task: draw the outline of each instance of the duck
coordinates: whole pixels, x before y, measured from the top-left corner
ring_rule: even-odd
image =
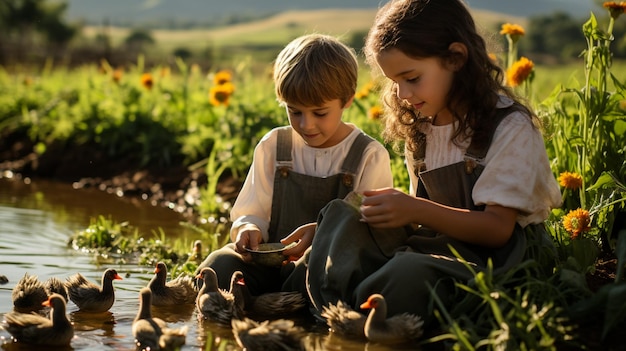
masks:
[[[366,337],[370,342],[385,344],[399,344],[408,343],[420,337],[423,333],[423,320],[415,314],[405,313],[400,314],[387,318],[387,304],[382,294],[371,294],[365,302],[360,305],[360,309],[369,309],[370,311],[365,322],[364,331]]]
[[[5,325],[5,329],[19,342],[30,344],[50,346],[69,346],[74,336],[74,331],[73,326],[66,314],[66,301],[60,294],[53,293],[41,304],[51,308],[50,318],[47,318],[35,313],[23,313],[15,311],[10,312],[4,315]]]
[[[203,262],[204,258],[202,252],[202,241],[200,240],[195,240],[192,247],[192,251],[190,255],[187,260],[187,262],[192,263],[193,263],[198,266]]]
[[[46,292],[49,296],[56,293],[62,296],[67,303],[68,299],[68,295],[67,288],[64,282],[60,279],[56,277],[51,277],[43,283]]]
[[[23,313],[37,311],[43,309],[42,303],[48,299],[48,294],[44,285],[38,278],[36,275],[30,275],[29,273],[25,273],[12,290],[12,299],[15,311]]]
[[[348,304],[340,300],[335,304],[329,303],[327,307],[323,305],[321,315],[326,321],[331,333],[334,333],[349,338],[366,339],[365,332],[365,324],[367,319],[367,315],[361,313],[351,308]]]
[[[140,300],[138,312],[132,323],[131,330],[137,344],[141,349],[158,350],[176,350],[185,344],[188,330],[188,326],[184,326],[180,328],[170,328],[164,320],[156,317],[152,317],[151,304],[152,306],[152,292],[148,287],[144,287],[139,291]]]
[[[234,296],[237,304],[247,316],[257,320],[268,319],[275,319],[286,315],[290,315],[304,310],[307,305],[307,301],[300,292],[288,292],[284,291],[264,293],[256,296],[252,295],[245,283],[244,274],[240,271],[235,271],[231,278],[231,286],[230,291]]]
[[[198,312],[198,316],[205,319],[225,325],[230,326],[232,318],[239,319],[243,316],[243,312],[240,307],[242,305],[236,305],[234,296],[231,292],[219,288],[218,285],[217,275],[213,269],[209,267],[203,267],[195,279],[201,279],[203,283],[202,287],[197,295],[196,306]]]
[[[157,306],[169,306],[187,304],[194,304],[198,293],[194,286],[194,279],[187,275],[182,275],[166,283],[167,273],[167,267],[164,262],[157,262],[154,272],[155,274],[149,283],[148,286],[152,293],[152,305]]]
[[[80,311],[95,313],[107,312],[112,306],[115,300],[113,284],[113,280],[122,280],[122,278],[115,269],[109,268],[103,272],[101,286],[87,280],[80,272],[67,278],[66,283],[69,299],[76,304]]]
[[[245,317],[242,319],[232,319],[231,324],[234,337],[238,345],[245,350],[284,351],[297,351],[307,349],[303,342],[305,334],[303,328],[296,325],[294,321],[285,319],[267,320],[261,322]]]

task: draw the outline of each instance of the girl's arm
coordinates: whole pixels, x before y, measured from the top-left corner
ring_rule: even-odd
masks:
[[[517,213],[516,209],[495,205],[487,205],[484,211],[473,211],[446,206],[429,200],[408,195],[396,189],[388,188],[363,192],[365,196],[362,203],[361,211],[364,221],[374,227],[383,228],[392,228],[414,223],[422,225],[461,241],[489,247],[499,247],[505,244],[511,236],[516,221]]]

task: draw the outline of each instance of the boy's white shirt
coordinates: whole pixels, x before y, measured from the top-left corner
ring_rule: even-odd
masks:
[[[277,127],[264,136],[255,148],[253,161],[246,179],[230,213],[230,217],[233,222],[230,233],[231,239],[234,243],[239,227],[248,224],[255,224],[261,231],[264,241],[268,241],[268,233],[272,202],[276,161]],[[346,138],[337,145],[327,148],[314,148],[305,144],[303,140],[296,132],[292,130],[292,149],[293,171],[299,173],[317,177],[328,177],[339,173],[344,160],[357,136],[364,132],[352,124],[353,130]],[[354,179],[354,191],[358,192],[374,189],[393,186],[393,177],[391,171],[389,152],[378,140],[369,143],[365,149]]]
[[[543,136],[530,122],[527,116],[519,112],[515,112],[500,123],[496,131],[490,148],[482,164],[486,166],[474,187],[472,197],[476,205],[499,205],[519,210],[517,222],[523,227],[531,223],[540,223],[547,219],[552,208],[560,207],[561,201],[560,189],[551,169],[545,148]],[[424,162],[428,171],[462,161],[470,141],[466,141],[457,147],[451,140],[454,124],[439,126],[427,125],[424,130],[426,134],[426,150]],[[412,157],[407,157],[407,167],[410,177],[410,190],[413,195],[418,183],[418,177],[414,174]],[[506,97],[501,97],[497,107],[509,107],[514,102]]]

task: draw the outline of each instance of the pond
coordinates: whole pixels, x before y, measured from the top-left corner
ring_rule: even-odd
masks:
[[[70,184],[38,180],[0,178],[0,275],[6,276],[10,282],[0,286],[0,319],[13,308],[11,293],[14,286],[25,274],[36,275],[42,281],[54,276],[63,280],[78,271],[88,279],[99,283],[104,270],[112,266],[99,266],[88,254],[67,248],[67,241],[72,234],[87,227],[91,219],[100,215],[109,216],[113,221],[120,222],[127,221],[144,233],[157,232],[162,229],[168,235],[189,235],[179,223],[185,219],[177,213],[165,208],[153,206],[146,202],[123,198],[95,189],[74,190]],[[69,350],[136,350],[131,330],[132,322],[138,310],[139,292],[153,276],[154,267],[125,264],[112,265],[124,279],[114,281],[116,300],[109,312],[104,314],[84,314],[70,301],[67,312],[75,327],[75,336]],[[153,315],[165,319],[172,327],[189,326],[186,343],[181,350],[242,350],[236,344],[231,330],[212,323],[198,321],[194,308],[185,310],[153,310]],[[392,350],[387,347],[331,337],[322,326],[307,325],[308,337],[320,346],[316,349],[343,350]],[[11,341],[11,335],[6,331],[0,328],[0,342],[2,350],[36,350],[36,348]]]

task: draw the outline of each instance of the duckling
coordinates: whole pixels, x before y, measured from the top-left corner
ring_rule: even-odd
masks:
[[[69,346],[74,335],[74,329],[66,314],[66,301],[61,295],[54,293],[41,304],[52,308],[49,318],[33,313],[22,313],[13,311],[4,315],[6,325],[5,329],[19,342],[31,344],[50,346]]]
[[[202,262],[203,262],[204,258],[202,251],[202,241],[200,240],[196,240],[193,245],[191,254],[187,260],[187,262],[193,263],[199,266]]]
[[[369,313],[365,324],[364,331],[365,335],[369,341],[384,344],[400,344],[410,342],[420,337],[423,333],[423,322],[421,318],[413,314],[405,313],[400,314],[387,318],[387,304],[382,294],[372,294],[366,301],[359,306],[363,309],[372,309]]]
[[[140,290],[140,300],[138,312],[132,324],[132,333],[137,343],[142,349],[159,350],[174,350],[185,344],[188,330],[188,326],[184,326],[180,328],[169,328],[166,322],[159,318],[153,317],[151,312],[152,298],[152,293],[149,288],[145,287]]]
[[[68,295],[67,288],[64,282],[60,279],[56,277],[51,277],[44,282],[44,287],[48,296],[53,295],[51,294],[56,293],[62,296],[67,303],[68,299]]]
[[[67,278],[66,285],[70,300],[76,304],[81,311],[98,313],[108,311],[112,306],[115,300],[113,284],[113,280],[122,280],[122,277],[117,273],[115,269],[106,269],[102,275],[101,286],[87,280],[83,275],[79,273]]]
[[[303,328],[296,326],[293,320],[280,319],[272,321],[266,320],[262,322],[258,322],[246,317],[241,320],[237,319],[233,319],[231,323],[234,337],[239,346],[246,350],[283,351],[290,351],[305,350],[306,348],[303,342],[304,332]]]
[[[48,295],[45,288],[44,284],[40,281],[36,275],[30,275],[26,272],[23,277],[18,282],[12,291],[12,299],[15,310],[19,312],[27,312],[38,311],[43,308],[42,303],[48,299]]]
[[[202,318],[226,325],[230,325],[233,318],[237,319],[242,317],[242,310],[235,303],[235,299],[233,294],[218,287],[217,275],[213,269],[209,267],[201,268],[200,272],[195,278],[203,280],[203,285],[198,293],[196,301],[196,308]]]
[[[346,303],[340,300],[335,305],[331,303],[327,306],[323,306],[321,316],[325,318],[331,332],[335,333],[339,335],[351,338],[366,339],[364,327],[368,316],[354,310]]]
[[[182,275],[166,283],[167,273],[167,266],[162,262],[157,262],[155,270],[155,275],[149,283],[148,286],[152,293],[152,305],[159,306],[168,306],[186,304],[194,304],[197,296],[197,291],[194,287],[194,280],[191,276]]]
[[[300,292],[286,292],[282,291],[265,293],[257,296],[253,296],[245,284],[244,276],[241,271],[234,271],[231,281],[231,292],[235,297],[236,302],[241,306],[246,315],[256,320],[269,319],[274,319],[281,316],[290,315],[304,310],[307,305],[307,301]]]

